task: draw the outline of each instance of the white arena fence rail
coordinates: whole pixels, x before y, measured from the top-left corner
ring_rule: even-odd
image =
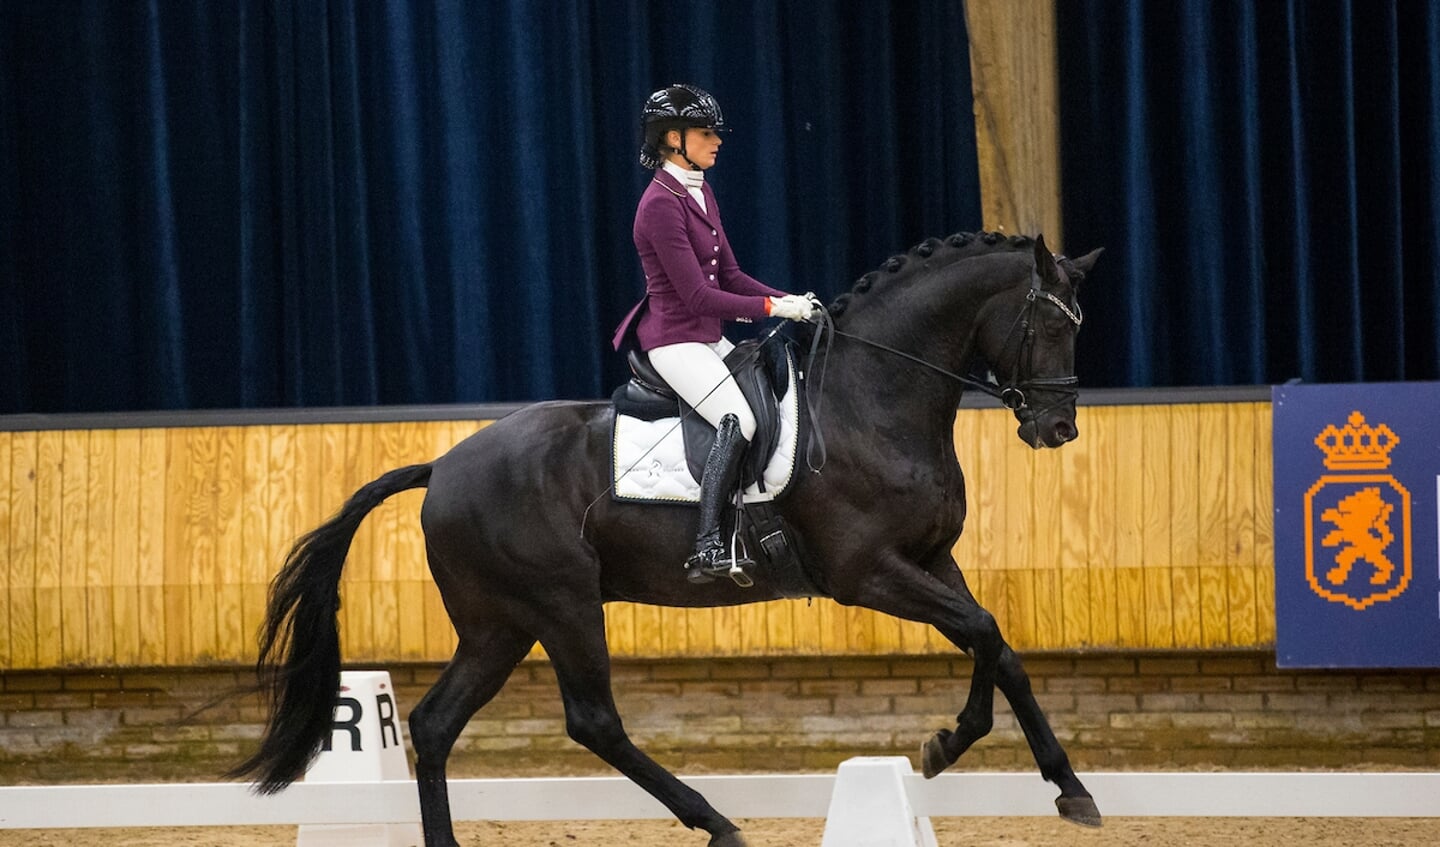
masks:
[[[409,823],[420,820],[414,781],[389,780],[366,782],[298,782],[275,796],[257,796],[243,783],[24,786],[0,787],[0,829]],[[1309,772],[1099,772],[1080,775],[1106,817],[1157,816],[1245,817],[1440,817],[1440,773],[1416,772],[1359,773]],[[612,820],[669,818],[669,811],[635,785],[622,777],[568,778],[460,779],[448,782],[455,820]],[[1008,772],[946,774],[929,781],[911,772],[907,761],[900,781],[913,816],[1056,816],[1053,788],[1036,774]],[[833,774],[704,776],[683,778],[727,816],[738,818],[826,818],[839,777]]]

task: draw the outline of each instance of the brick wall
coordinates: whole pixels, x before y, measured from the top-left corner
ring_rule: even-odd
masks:
[[[1034,689],[1077,769],[1272,768],[1440,768],[1440,671],[1277,671],[1272,654],[1241,652],[1215,654],[1099,655],[1050,654],[1025,658]],[[627,728],[642,749],[681,772],[830,770],[849,755],[913,754],[932,730],[951,724],[967,693],[971,663],[965,658],[821,658],[616,662],[615,691]],[[202,670],[0,672],[0,780],[6,783],[117,780],[209,781],[242,757],[259,736],[262,708],[252,697],[232,698],[198,712],[218,695],[247,681],[246,672]],[[502,694],[469,724],[451,761],[454,776],[606,772],[603,764],[568,739],[551,666],[532,661],[520,667]],[[961,760],[968,769],[1032,768],[1022,734],[1000,697],[994,731]],[[439,673],[437,665],[391,666],[403,716]]]

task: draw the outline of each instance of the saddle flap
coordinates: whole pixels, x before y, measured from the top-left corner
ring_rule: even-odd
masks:
[[[644,357],[630,357],[637,378],[617,388],[611,397],[615,410],[615,494],[618,499],[637,501],[658,500],[675,501],[675,493],[653,496],[646,492],[660,490],[651,479],[662,465],[690,476],[691,480],[677,483],[678,489],[697,492],[705,462],[713,445],[715,429],[681,400],[651,391],[650,380],[659,378]],[[737,383],[755,414],[758,428],[742,468],[743,487],[748,489],[747,501],[775,497],[789,487],[796,461],[795,451],[804,417],[798,410],[793,353],[785,345],[745,341],[727,357],[727,365],[734,370]],[[659,442],[675,439],[674,460],[654,461]],[[622,422],[660,429],[643,429],[625,425],[622,438]],[[643,475],[634,464],[642,460],[646,463]],[[696,502],[687,495],[677,498]]]

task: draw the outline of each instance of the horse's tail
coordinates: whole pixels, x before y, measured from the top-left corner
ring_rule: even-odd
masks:
[[[258,751],[228,774],[232,777],[254,776],[257,793],[274,794],[302,776],[331,730],[341,668],[337,618],[341,572],[353,537],[364,517],[385,499],[401,491],[427,486],[433,469],[430,463],[395,469],[357,490],[336,515],[297,541],[271,585],[266,619],[260,633],[260,652],[257,666],[261,691],[269,695],[270,709],[266,730]]]

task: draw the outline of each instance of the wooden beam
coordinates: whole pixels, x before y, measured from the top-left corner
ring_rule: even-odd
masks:
[[[965,7],[970,50],[984,229],[1017,234],[1044,234],[1051,249],[1058,252],[1062,246],[1055,13],[1052,0],[966,0]]]

